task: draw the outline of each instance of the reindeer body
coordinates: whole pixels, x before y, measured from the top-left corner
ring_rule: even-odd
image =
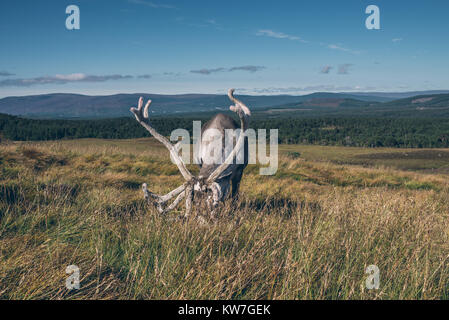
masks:
[[[237,197],[241,179],[242,179],[243,172],[248,163],[248,140],[245,136],[244,147],[244,163],[233,163],[220,175],[216,181],[221,189],[222,195],[222,199],[226,198],[229,192],[229,190],[232,186],[231,198]],[[223,161],[226,159],[232,150],[226,150],[225,145],[225,130],[235,130],[239,128],[238,125],[234,119],[227,115],[219,113],[206,123],[203,126],[201,131],[203,137],[206,130],[211,129],[215,129],[219,131],[222,137],[222,147]],[[208,177],[220,164],[205,164],[202,158],[206,152],[210,152],[209,147],[213,147],[208,140],[204,140],[200,142],[202,151],[199,157],[200,161],[200,171],[199,176]]]

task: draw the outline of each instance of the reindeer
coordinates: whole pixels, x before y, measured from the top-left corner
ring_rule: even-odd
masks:
[[[234,89],[228,90],[228,96],[235,105],[230,105],[230,110],[237,113],[240,119],[241,130],[236,143],[232,150],[225,148],[225,130],[230,129],[234,130],[238,128],[237,123],[229,116],[222,114],[217,114],[201,128],[202,138],[200,142],[200,152],[196,155],[200,166],[199,176],[192,175],[179,155],[178,144],[174,145],[166,138],[157,132],[150,124],[148,110],[152,100],[148,100],[143,110],[143,98],[140,97],[137,108],[129,109],[135,116],[137,121],[168,149],[185,182],[180,186],[165,195],[158,195],[149,191],[146,182],[142,186],[144,196],[147,201],[155,206],[160,214],[164,214],[174,209],[185,198],[185,217],[189,216],[191,212],[194,198],[205,198],[212,218],[214,216],[216,207],[226,199],[232,186],[231,198],[236,199],[244,168],[248,165],[248,142],[244,132],[248,129],[249,119],[251,113],[248,107],[233,96]],[[213,141],[209,141],[202,135],[209,129],[215,129],[221,133],[222,141],[222,163],[205,163],[205,158],[214,148]],[[234,163],[237,154],[241,149],[243,145],[244,159],[243,163]],[[169,206],[168,203],[172,198],[176,198]]]

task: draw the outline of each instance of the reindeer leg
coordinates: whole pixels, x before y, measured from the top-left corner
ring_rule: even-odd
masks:
[[[239,188],[243,173],[243,168],[238,168],[236,173],[232,178],[232,190],[231,197],[234,199],[238,197]]]

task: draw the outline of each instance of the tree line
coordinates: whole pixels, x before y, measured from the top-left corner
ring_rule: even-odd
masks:
[[[285,144],[307,144],[370,147],[427,148],[449,148],[449,119],[367,118],[295,118],[270,119],[256,118],[251,121],[250,127],[256,129],[279,129],[279,142]],[[20,141],[31,141],[88,138],[121,139],[148,137],[149,133],[132,118],[123,118],[92,120],[43,120],[29,119],[0,114],[0,135],[5,139]],[[208,119],[179,118],[168,117],[151,119],[152,124],[161,134],[169,136],[172,130],[179,128],[187,129],[192,136],[192,120],[201,120],[204,124]]]

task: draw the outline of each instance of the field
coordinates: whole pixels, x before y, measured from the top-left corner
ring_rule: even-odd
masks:
[[[175,166],[170,163],[165,149],[152,139],[122,140],[83,139],[52,142],[14,142],[0,145],[0,299],[445,299],[449,298],[449,149],[399,149],[288,145],[280,147],[279,171],[273,176],[259,176],[257,165],[246,168],[241,187],[241,196],[237,203],[227,203],[221,208],[219,221],[200,224],[197,219],[183,220],[177,218],[184,208],[163,217],[143,200],[141,185],[145,181],[153,192],[164,193],[179,185],[183,181]],[[380,269],[380,288],[371,290],[365,288],[365,268],[374,264]],[[80,270],[80,290],[66,290],[66,268],[76,264]],[[205,215],[204,209],[197,207],[197,214]]]

